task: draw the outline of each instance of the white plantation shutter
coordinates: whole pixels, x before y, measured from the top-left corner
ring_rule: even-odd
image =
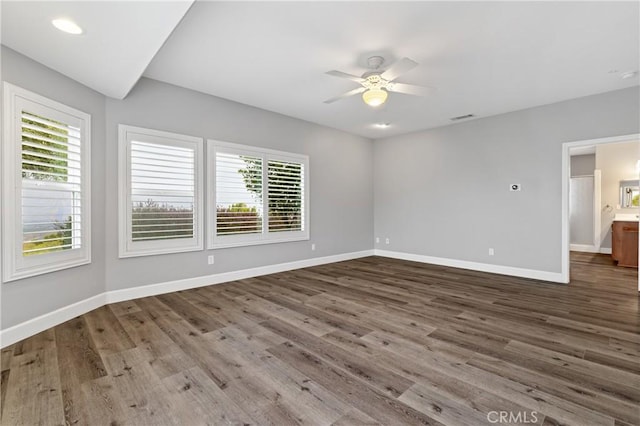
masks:
[[[202,139],[154,130],[121,125],[119,142],[120,158],[120,257],[140,256],[198,250],[202,249]]]
[[[39,255],[61,250],[78,249],[82,247],[82,202],[81,197],[82,185],[81,148],[80,129],[65,123],[57,121],[23,110],[21,114],[21,152],[23,255]]]
[[[3,162],[4,185],[3,191],[6,207],[3,219],[5,229],[10,230],[3,235],[5,247],[3,258],[4,280],[8,281],[90,263],[90,115],[12,85],[5,83],[5,111],[4,122],[5,138]]]
[[[132,240],[137,241],[182,238],[192,238],[194,233],[195,175],[195,150],[187,148],[133,141],[130,146],[131,154],[131,190]]]
[[[268,163],[268,180],[269,232],[301,231],[303,227],[304,171],[304,165],[300,163],[271,160]]]
[[[240,155],[222,152],[216,152],[216,235],[262,234],[262,215],[263,205],[261,196],[263,185],[263,175],[262,158],[248,155]],[[247,189],[248,184],[252,191]]]
[[[210,140],[208,144],[208,163],[209,197],[208,205],[212,206],[209,216],[210,231],[208,241],[208,248],[216,248],[304,240],[309,239],[308,220],[308,157],[301,155]]]

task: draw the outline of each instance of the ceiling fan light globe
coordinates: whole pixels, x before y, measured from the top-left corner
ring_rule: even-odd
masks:
[[[366,104],[370,106],[375,107],[382,105],[386,100],[389,94],[385,90],[381,89],[370,89],[365,91],[362,96],[363,100]]]

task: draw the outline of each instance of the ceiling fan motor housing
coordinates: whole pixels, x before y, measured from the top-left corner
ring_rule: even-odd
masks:
[[[373,56],[369,57],[367,62],[370,69],[377,70],[381,67],[385,60],[382,56]]]

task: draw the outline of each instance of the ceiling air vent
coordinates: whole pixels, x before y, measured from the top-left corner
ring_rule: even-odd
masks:
[[[468,115],[463,115],[455,117],[450,118],[451,121],[457,121],[472,118],[476,116],[473,114],[466,114]]]

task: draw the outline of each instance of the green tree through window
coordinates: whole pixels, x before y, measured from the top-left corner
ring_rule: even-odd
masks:
[[[269,161],[267,167],[268,191],[268,206],[269,232],[301,230],[302,198],[302,164],[280,161]],[[263,196],[262,173],[262,160],[250,157],[241,157],[247,166],[239,171],[242,175],[247,190],[253,193],[256,198],[261,201]]]
[[[22,116],[22,177],[30,179],[66,182],[68,178],[68,139],[69,131],[66,125],[60,122],[23,111]]]

